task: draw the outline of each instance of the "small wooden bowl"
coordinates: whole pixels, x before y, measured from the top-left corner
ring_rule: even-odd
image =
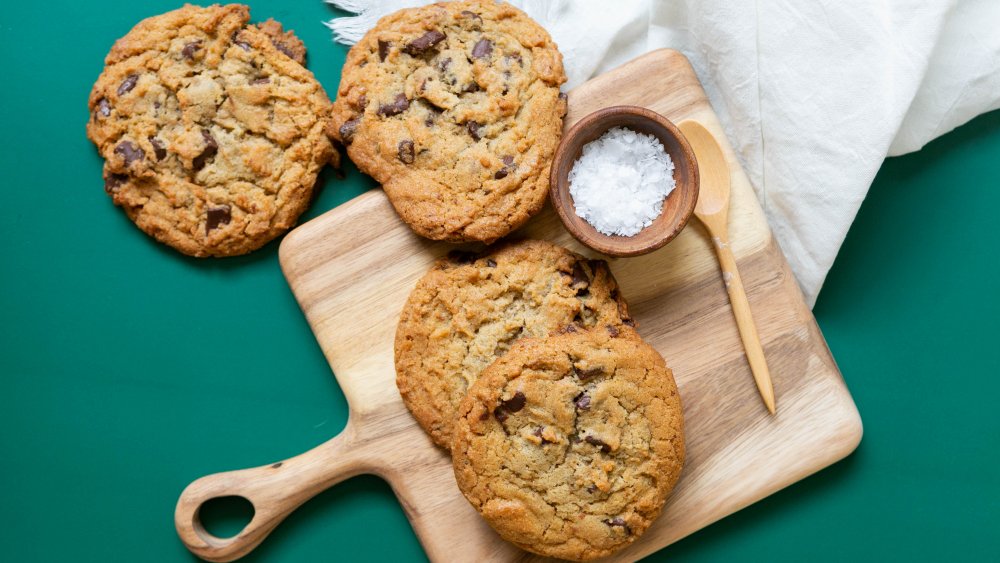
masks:
[[[582,118],[565,134],[556,151],[550,173],[550,194],[553,206],[568,231],[583,244],[601,253],[612,256],[635,256],[652,252],[670,242],[686,225],[693,213],[699,192],[699,178],[697,162],[692,149],[680,130],[664,116],[645,108],[634,106],[612,106],[597,111]],[[661,214],[648,226],[634,236],[604,235],[577,214],[569,189],[568,174],[581,154],[583,146],[598,138],[610,129],[619,126],[644,134],[652,134],[661,141],[674,164],[675,187],[665,200]]]

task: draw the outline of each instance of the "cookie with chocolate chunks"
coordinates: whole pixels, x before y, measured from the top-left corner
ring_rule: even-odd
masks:
[[[501,355],[519,338],[582,330],[594,326],[632,324],[626,304],[606,263],[598,260],[588,260],[566,249],[544,241],[525,241],[508,244],[486,255],[456,252],[440,260],[417,284],[402,311],[395,338],[395,362],[398,387],[405,403],[419,423],[439,446],[450,447],[456,410],[467,390],[483,369]]]
[[[352,48],[344,65],[330,132],[347,147],[347,153],[360,169],[380,182],[399,215],[420,235],[436,240],[492,242],[514,230],[541,209],[546,197],[551,160],[561,135],[566,103],[558,89],[566,79],[560,54],[547,32],[521,11],[509,5],[490,1],[457,1],[401,10],[383,18]]]
[[[312,73],[304,68],[305,48],[300,39],[273,20],[252,25],[247,6],[232,5],[205,7],[189,6],[144,20],[114,44],[90,96],[87,133],[104,159],[104,189],[142,231],[191,256],[229,256],[251,252],[289,229],[308,206],[319,170],[338,156],[327,133],[332,104]]]
[[[681,403],[674,380],[662,357],[630,328],[598,326],[590,330],[518,341],[506,354],[484,370],[459,407],[452,453],[457,483],[468,500],[504,539],[536,554],[573,560],[586,560],[607,556],[629,545],[647,530],[658,515],[680,476],[685,454]]]

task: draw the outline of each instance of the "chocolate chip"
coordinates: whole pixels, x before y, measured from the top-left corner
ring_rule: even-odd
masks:
[[[144,159],[145,155],[144,151],[133,143],[129,141],[123,141],[116,146],[113,152],[123,157],[125,166],[129,166],[133,162]]]
[[[231,207],[227,204],[217,206],[209,207],[207,211],[206,226],[206,234],[222,225],[230,223],[231,217]]]
[[[446,38],[445,34],[436,30],[432,30],[427,32],[423,35],[404,46],[403,51],[412,56],[418,56],[428,51]]]
[[[508,411],[512,413],[520,411],[526,405],[526,397],[521,391],[517,391],[510,399],[501,402],[501,406]]]
[[[632,534],[631,529],[624,520],[620,517],[614,517],[616,518],[603,520],[603,522],[609,526],[614,527],[622,527],[627,536]]]
[[[583,439],[588,443],[592,445],[596,446],[600,449],[602,453],[609,453],[611,449],[610,446],[601,440],[593,436],[588,435]]]
[[[482,90],[478,83],[473,81],[468,85],[464,88],[463,92],[468,93],[472,93],[477,92]]]
[[[507,420],[508,416],[509,416],[506,410],[501,407],[503,406],[499,406],[494,409],[493,413],[495,417],[498,421],[502,423]]]
[[[614,338],[619,336],[620,333],[619,328],[613,325],[607,325],[606,327],[608,332],[610,336]]]
[[[104,98],[102,98],[97,101],[98,111],[104,118],[110,116],[111,110],[110,103]]]
[[[627,326],[631,327],[635,327],[636,325],[634,319],[625,317],[627,318],[622,318],[622,323]]]
[[[559,99],[564,101],[568,101],[568,94],[564,92],[560,92],[558,96]]]
[[[108,194],[112,194],[118,191],[121,185],[127,182],[128,176],[120,174],[112,174],[105,178],[105,182],[104,189]]]
[[[154,155],[157,161],[161,160],[167,156],[167,152],[165,146],[160,140],[153,136],[149,136],[148,139],[154,150]]]
[[[361,120],[360,116],[347,121],[342,124],[339,129],[339,133],[343,142],[348,145],[352,142],[354,134]]]
[[[202,40],[197,40],[192,42],[188,43],[183,47],[181,52],[184,57],[193,61],[195,53],[201,48]]]
[[[494,259],[487,259],[486,263],[487,267],[494,268],[498,265],[497,264]]]
[[[474,46],[472,52],[472,58],[485,59],[489,57],[493,50],[493,43],[487,39],[480,39]]]
[[[276,469],[280,468],[283,464],[283,462],[277,462],[273,464],[272,464],[271,468]]]
[[[586,392],[582,392],[576,396],[573,401],[577,408],[584,410],[589,410],[591,403],[591,398]]]
[[[386,41],[378,40],[378,55],[381,62],[385,61],[389,53],[389,50],[391,46],[391,42]]]
[[[270,83],[270,79],[267,77],[260,77],[255,79],[250,82],[251,85],[262,85]]]
[[[118,88],[117,93],[120,97],[121,96],[130,91],[136,86],[139,76],[138,74],[129,74],[125,79]]]
[[[355,107],[358,109],[363,111],[367,105],[367,98],[365,94],[361,94],[357,99]]]
[[[202,153],[193,159],[193,166],[195,171],[200,171],[205,165],[208,159],[214,157],[218,152],[218,145],[216,141],[209,130],[202,128],[201,133],[206,146]]]
[[[478,258],[477,254],[472,252],[453,250],[448,253],[448,257],[450,261],[460,264],[471,264]]]
[[[404,94],[401,93],[396,95],[392,103],[380,105],[377,111],[378,114],[383,117],[389,117],[397,115],[405,111],[409,107],[410,103]]]
[[[459,14],[465,18],[471,18],[477,20],[481,23],[482,19],[480,15],[468,10],[463,10]]]
[[[397,154],[399,160],[405,164],[413,164],[415,155],[414,152],[414,144],[412,140],[403,140],[398,143]]]
[[[468,121],[466,124],[466,128],[473,140],[477,141],[481,140],[480,125],[477,121]]]
[[[447,71],[451,64],[452,60],[449,56],[439,61],[437,66],[442,72]]]
[[[478,418],[482,421],[488,420],[489,416],[489,411],[484,410],[480,416]]]
[[[586,487],[586,491],[589,493],[594,493],[596,490],[596,485],[592,484],[591,484]]]
[[[517,168],[514,162],[514,157],[509,155],[502,157],[501,161],[503,162],[504,166],[494,174],[494,178],[499,180],[504,178]]]
[[[577,332],[577,326],[574,324],[570,324],[566,326],[559,332],[564,333],[573,333]]]
[[[512,61],[516,61],[519,66],[523,66],[523,61],[521,55],[517,53],[505,55],[504,60],[509,66]]]

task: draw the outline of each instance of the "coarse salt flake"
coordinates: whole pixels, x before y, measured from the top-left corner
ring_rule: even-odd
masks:
[[[583,146],[580,158],[574,164],[568,176],[569,188],[577,214],[600,232],[607,235],[633,236],[652,223],[662,210],[664,200],[676,186],[673,176],[674,165],[662,143],[653,135],[639,133],[623,127],[616,127],[607,131],[599,138]]]

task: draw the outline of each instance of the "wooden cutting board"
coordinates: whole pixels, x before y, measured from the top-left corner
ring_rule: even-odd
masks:
[[[572,90],[566,128],[591,111],[610,105],[628,104],[648,107],[676,122],[697,119],[719,138],[732,172],[731,240],[773,377],[778,415],[769,417],[756,391],[713,251],[700,224],[694,221],[668,246],[647,256],[609,260],[643,337],[659,350],[673,369],[682,398],[686,423],[687,461],[679,483],[654,527],[612,560],[636,560],[847,456],[857,445],[863,432],[858,412],[782,254],[770,232],[758,202],[687,59],[675,51],[659,49]],[[282,268],[351,406],[348,424],[339,436],[300,456],[266,466],[204,477],[188,486],[177,505],[176,523],[181,538],[194,553],[211,560],[228,561],[249,552],[294,508],[333,484],[361,472],[379,475],[391,484],[431,561],[527,561],[540,559],[503,542],[482,520],[457,489],[448,455],[433,445],[405,408],[395,385],[393,342],[398,316],[410,291],[436,258],[456,247],[421,239],[400,221],[382,192],[375,189],[295,229],[279,248]],[[241,495],[255,504],[255,517],[239,535],[228,539],[214,538],[202,528],[196,511],[208,498]],[[520,231],[521,236],[550,240],[593,256],[570,237],[549,207]]]

